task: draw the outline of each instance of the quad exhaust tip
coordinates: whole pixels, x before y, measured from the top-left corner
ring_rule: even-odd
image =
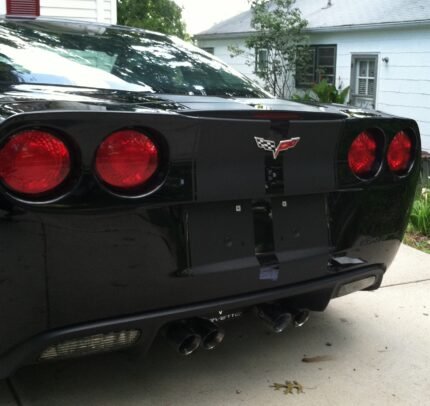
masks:
[[[223,341],[225,334],[224,330],[209,319],[199,318],[185,320],[169,323],[163,330],[163,334],[171,346],[180,354],[186,356],[190,355],[196,351],[199,347],[209,350],[213,350]],[[255,307],[254,311],[257,317],[263,321],[273,332],[278,334],[284,332],[289,326],[302,327],[309,319],[311,313],[307,310],[288,310],[280,303],[273,303],[269,304],[263,304]]]

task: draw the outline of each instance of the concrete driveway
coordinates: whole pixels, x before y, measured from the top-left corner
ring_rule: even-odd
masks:
[[[128,354],[120,353],[53,364],[29,367],[21,370],[11,379],[0,383],[0,405],[76,406],[85,405],[272,405],[430,405],[430,255],[403,246],[385,281],[383,288],[376,292],[362,292],[333,301],[326,312],[313,314],[311,320],[302,329],[294,329],[281,335],[271,335],[255,318],[247,317],[226,326],[227,334],[224,344],[213,352],[199,351],[188,359],[178,356],[162,341],[157,341],[148,357],[137,361]],[[274,383],[283,383],[287,380],[299,382],[304,388],[304,394],[287,395],[270,387]]]

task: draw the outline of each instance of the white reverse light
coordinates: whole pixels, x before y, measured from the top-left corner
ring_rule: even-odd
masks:
[[[40,360],[51,360],[78,357],[83,355],[100,353],[123,349],[132,346],[139,340],[141,333],[139,330],[125,330],[117,332],[111,332],[104,334],[100,334],[79,338],[71,339],[49,347],[40,355]]]

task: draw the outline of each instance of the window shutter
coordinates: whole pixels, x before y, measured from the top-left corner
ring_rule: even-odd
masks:
[[[35,17],[40,15],[40,0],[7,0],[7,15],[12,16],[35,16]]]

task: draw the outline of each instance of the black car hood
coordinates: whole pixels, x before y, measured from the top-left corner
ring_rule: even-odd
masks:
[[[101,111],[144,112],[189,113],[193,111],[248,111],[263,110],[292,111],[304,113],[340,113],[346,117],[354,115],[379,116],[379,113],[361,110],[350,111],[346,106],[320,105],[311,105],[273,98],[261,99],[216,97],[208,96],[175,95],[142,93],[111,90],[43,85],[33,85],[20,84],[0,87],[0,117],[1,121],[15,114],[42,111],[62,110],[73,111]]]

